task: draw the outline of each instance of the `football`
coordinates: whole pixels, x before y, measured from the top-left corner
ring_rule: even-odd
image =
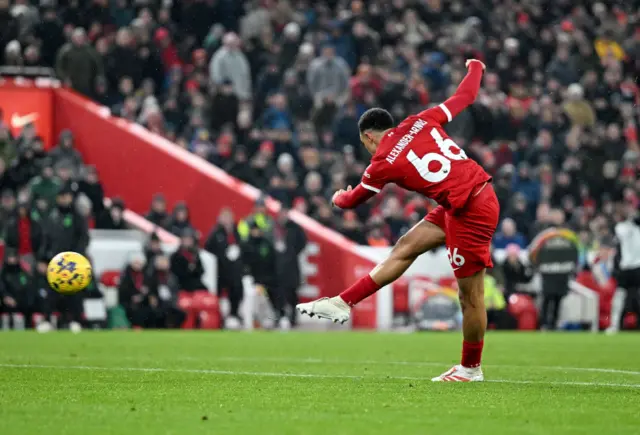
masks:
[[[72,294],[83,290],[89,285],[92,279],[92,267],[88,259],[79,253],[73,252],[63,252],[56,255],[49,263],[47,273],[47,279],[52,289],[62,294]]]

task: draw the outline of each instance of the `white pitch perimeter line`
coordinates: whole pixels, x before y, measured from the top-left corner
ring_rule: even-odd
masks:
[[[313,378],[352,379],[356,380],[377,379],[411,380],[418,381],[429,381],[431,378],[419,377],[393,376],[377,376],[333,375],[295,373],[260,372],[202,369],[178,369],[156,368],[124,367],[104,367],[71,365],[67,366],[45,365],[11,364],[0,364],[0,368],[39,369],[77,370],[96,371],[136,372],[153,373],[175,373],[220,375],[264,377]],[[640,384],[585,382],[557,381],[504,380],[489,380],[485,382],[497,383],[530,385],[530,384],[566,386],[603,387],[625,388],[640,389]]]
[[[388,361],[372,360],[327,360],[315,358],[286,358],[268,357],[264,358],[238,357],[219,357],[221,358],[213,358],[218,361],[241,362],[273,362],[299,364],[334,364],[341,365],[345,364],[354,365],[394,365],[435,367],[451,365],[451,362]],[[561,371],[567,371],[588,372],[618,374],[631,375],[640,376],[640,371],[634,371],[604,368],[549,366],[521,366],[517,365],[483,364],[483,367],[523,369],[521,368]]]

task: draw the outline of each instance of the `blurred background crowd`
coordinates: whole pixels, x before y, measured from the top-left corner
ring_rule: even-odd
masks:
[[[339,214],[330,209],[329,198],[336,189],[357,183],[368,159],[359,143],[356,122],[362,111],[377,105],[390,109],[398,120],[448,96],[463,76],[465,58],[482,58],[488,69],[478,102],[447,127],[454,140],[493,174],[506,220],[497,239],[502,246],[512,242],[524,247],[544,225],[566,223],[581,232],[585,242],[607,233],[622,201],[637,202],[638,94],[636,79],[640,65],[639,1],[487,0],[450,1],[434,0],[203,0],[179,1],[125,0],[59,1],[0,0],[0,44],[3,65],[52,66],[62,81],[111,108],[116,114],[140,123],[247,182],[264,188],[266,193],[336,229],[357,242],[378,246],[391,244],[432,206],[424,198],[390,188],[364,208]]]
[[[493,247],[525,248],[536,234],[551,225],[572,227],[588,247],[610,239],[613,224],[625,215],[623,204],[639,205],[640,197],[638,130],[640,115],[637,79],[640,68],[640,1],[508,0],[89,0],[0,0],[0,65],[53,68],[61,82],[108,107],[117,115],[141,124],[287,205],[308,215],[362,245],[389,246],[434,206],[423,197],[391,187],[358,210],[339,212],[329,206],[333,191],[358,183],[369,157],[359,142],[357,119],[367,109],[376,105],[389,109],[397,120],[447,98],[464,75],[466,58],[479,58],[488,65],[478,101],[446,127],[452,138],[493,175],[503,217]],[[26,125],[19,137],[11,137],[8,125],[0,124],[0,217],[10,252],[33,255],[32,264],[61,250],[85,251],[87,227],[124,229],[122,201],[105,208],[97,171],[83,165],[71,132],[64,132],[54,150],[45,154],[41,139]],[[252,235],[278,227],[265,224],[259,210],[235,230],[238,217],[224,212],[219,224],[227,238],[216,245],[213,231],[207,246],[214,253]],[[177,235],[198,238],[189,223],[189,212],[183,204],[168,212],[161,194],[153,199],[148,219]],[[38,225],[42,216],[52,216],[51,222],[76,233],[73,237],[46,237]],[[85,198],[68,226],[69,198],[78,192]],[[15,238],[21,234],[32,241],[29,248]],[[29,216],[33,226],[27,232],[23,217]]]

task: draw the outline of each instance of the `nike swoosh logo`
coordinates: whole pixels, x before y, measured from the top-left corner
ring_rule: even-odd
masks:
[[[11,118],[11,124],[13,128],[21,128],[27,125],[36,121],[39,117],[39,113],[32,113],[22,116],[21,116],[16,113],[14,113]]]
[[[456,268],[451,269],[454,271],[454,272],[461,268],[462,267],[458,267]]]

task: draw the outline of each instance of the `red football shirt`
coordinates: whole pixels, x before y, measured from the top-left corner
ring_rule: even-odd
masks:
[[[409,117],[403,121],[395,128],[388,131],[381,141],[360,183],[355,189],[340,195],[335,199],[335,205],[341,208],[352,208],[365,201],[380,191],[387,183],[394,183],[405,189],[419,193],[434,200],[446,209],[460,209],[464,206],[475,187],[492,179],[481,166],[467,157],[465,153],[444,131],[443,126],[475,100],[482,77],[482,65],[478,62],[472,62],[467,75],[454,95],[438,106]]]

